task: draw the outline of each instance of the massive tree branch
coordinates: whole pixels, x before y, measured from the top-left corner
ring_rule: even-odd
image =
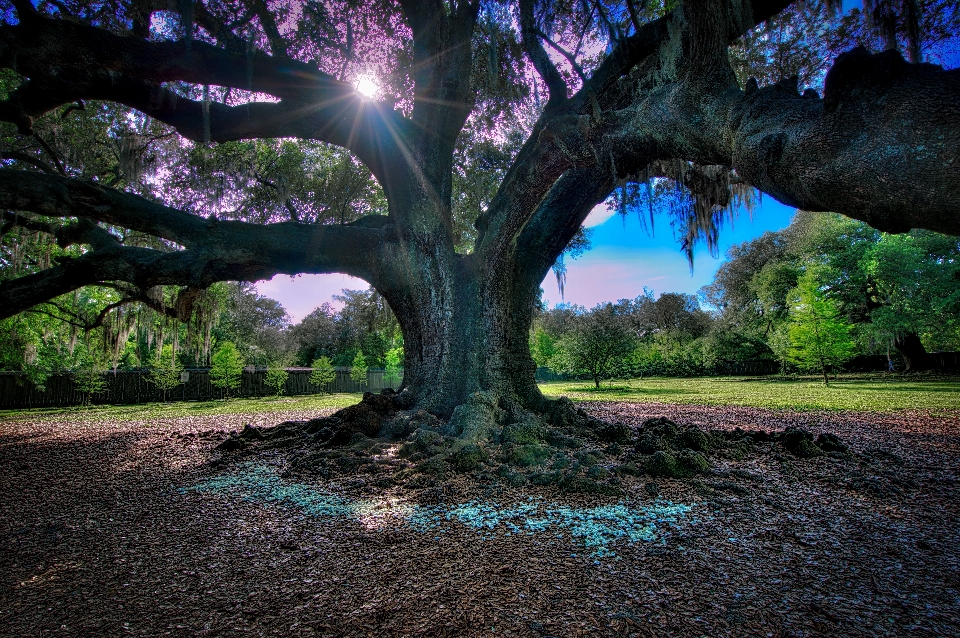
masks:
[[[864,221],[881,230],[900,233],[915,227],[960,235],[960,175],[955,169],[960,147],[960,70],[946,71],[932,65],[909,65],[893,50],[873,55],[859,48],[840,57],[827,76],[824,98],[802,97],[787,82],[759,90],[753,84],[743,93],[734,86],[708,100],[686,100],[684,86],[666,87],[618,114],[617,133],[610,135],[619,177],[644,168],[651,158],[632,150],[640,147],[659,149],[657,160],[675,156],[703,164],[730,165],[745,182],[791,206],[808,210],[837,212]]]
[[[745,181],[788,205],[807,210],[836,212],[861,220],[881,230],[900,233],[917,227],[958,236],[960,229],[960,70],[945,71],[931,64],[909,65],[895,50],[871,55],[861,48],[840,56],[826,78],[824,100],[807,99],[772,87],[752,92],[735,101],[729,112],[730,164]]]
[[[382,243],[391,240],[387,217],[364,218],[351,225],[322,226],[288,222],[264,225],[235,221],[207,220],[134,195],[60,176],[4,169],[0,171],[0,207],[52,217],[80,216],[79,222],[58,226],[6,212],[4,222],[54,234],[61,246],[82,243],[94,249],[77,258],[65,258],[59,266],[34,274],[0,283],[0,306],[4,317],[84,285],[112,281],[125,281],[141,289],[158,285],[175,284],[203,288],[216,281],[264,279],[279,274],[342,272],[374,282],[381,271]],[[122,245],[117,237],[94,223],[99,221],[168,239],[188,248],[182,251],[166,252]]]
[[[351,84],[342,82],[302,62],[271,57],[263,53],[235,47],[223,49],[201,42],[151,42],[72,22],[38,17],[24,24],[0,27],[0,65],[15,69],[29,80],[0,105],[0,119],[17,124],[23,134],[32,132],[32,119],[60,105],[83,99],[105,99],[130,106],[174,127],[181,135],[195,141],[229,141],[242,139],[292,136],[332,143],[351,150],[371,169],[386,189],[393,174],[402,173],[397,179],[407,179],[410,172],[390,162],[411,130],[408,122],[388,106],[361,99]],[[175,81],[222,86],[265,93],[281,99],[278,103],[253,103],[232,107],[217,103],[208,104],[208,115],[204,114],[205,105],[167,90],[163,83]]]
[[[802,97],[785,82],[769,89],[740,91],[724,60],[716,55],[725,39],[750,27],[763,13],[744,23],[732,8],[723,19],[722,12],[701,11],[693,24],[685,23],[683,52],[698,63],[680,59],[673,80],[654,84],[644,92],[634,91],[632,104],[618,111],[604,113],[598,123],[582,119],[579,127],[560,124],[572,115],[545,113],[479,225],[482,243],[516,246],[525,253],[526,243],[516,243],[517,234],[533,219],[557,177],[565,170],[608,164],[611,180],[637,174],[653,161],[678,158],[704,165],[732,166],[743,181],[790,205],[813,210],[829,210],[863,220],[883,230],[902,231],[915,227],[960,234],[960,180],[956,171],[943,170],[955,164],[960,143],[960,71],[945,72],[930,65],[908,65],[894,51],[872,56],[863,51],[842,56],[828,76],[825,99]],[[576,206],[551,208],[565,219],[561,226],[570,226],[583,212]],[[552,148],[539,152],[546,131],[553,132]],[[592,86],[603,86],[602,78],[596,74],[578,96]],[[574,98],[570,102],[581,114],[589,110]],[[557,156],[569,159],[565,167]]]
[[[0,318],[10,316],[37,304],[86,285],[115,281],[126,282],[142,289],[160,285],[177,285],[204,288],[218,281],[242,280],[255,281],[278,274],[325,273],[341,272],[375,282],[379,253],[378,245],[384,238],[384,232],[375,228],[347,226],[310,226],[286,222],[258,228],[241,222],[219,222],[210,231],[213,240],[209,246],[182,251],[164,252],[146,248],[117,245],[98,248],[76,258],[61,259],[58,265],[38,273],[0,282]]]

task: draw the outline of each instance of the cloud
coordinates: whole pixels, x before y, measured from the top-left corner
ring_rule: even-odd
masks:
[[[601,203],[594,207],[582,224],[586,227],[592,227],[601,225],[612,217],[617,212],[609,208],[606,203]]]

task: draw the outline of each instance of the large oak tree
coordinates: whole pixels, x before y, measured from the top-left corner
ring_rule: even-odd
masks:
[[[905,61],[895,49],[873,54],[860,47],[838,57],[826,75],[821,96],[788,78],[767,86],[738,81],[728,53],[731,44],[789,7],[789,0],[683,0],[670,11],[657,3],[422,1],[311,3],[253,0],[115,0],[97,3],[13,0],[0,29],[0,65],[18,78],[0,104],[0,118],[28,137],[45,114],[91,101],[122,105],[200,147],[246,140],[292,138],[345,148],[381,185],[387,211],[353,220],[305,218],[290,198],[283,199],[288,221],[246,222],[212,210],[178,208],[174,200],[72,174],[64,159],[7,151],[10,167],[0,169],[0,205],[9,212],[4,223],[49,231],[62,246],[82,244],[85,250],[46,269],[0,282],[0,316],[7,316],[86,285],[119,281],[143,291],[162,284],[183,286],[182,315],[195,291],[221,280],[260,280],[281,273],[344,273],[365,279],[389,302],[400,323],[405,345],[405,385],[396,403],[454,417],[459,405],[497,404],[539,412],[552,409],[535,385],[527,338],[540,283],[593,207],[626,183],[669,177],[693,193],[688,228],[709,233],[735,193],[751,187],[799,209],[839,212],[893,233],[919,228],[960,235],[960,71]],[[508,149],[505,103],[535,102],[542,96],[523,138],[505,156],[482,148]],[[393,82],[382,100],[365,99],[347,79],[366,63],[378,64],[381,83]],[[177,170],[159,168],[154,179],[175,181]],[[461,217],[471,209],[473,230],[464,235]],[[162,246],[133,242],[132,236],[161,238]]]

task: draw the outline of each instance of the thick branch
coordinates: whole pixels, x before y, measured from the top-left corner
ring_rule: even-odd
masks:
[[[207,122],[213,141],[290,136],[321,140],[351,149],[383,181],[391,172],[382,168],[386,157],[396,157],[397,138],[405,137],[409,125],[389,107],[362,100],[350,83],[342,82],[307,64],[237,47],[223,49],[201,42],[152,42],[62,20],[39,18],[26,24],[0,27],[0,65],[14,68],[30,80],[0,105],[0,119],[15,123],[24,134],[32,131],[32,119],[58,106],[82,99],[101,99],[115,101],[137,109],[176,128],[184,137],[203,142]],[[280,103],[257,103],[235,107],[211,103],[208,121],[204,117],[202,104],[165,91],[162,84],[175,81],[222,86],[264,93],[280,98]]]
[[[540,40],[541,31],[536,25],[533,0],[520,0],[520,16],[522,40],[525,51],[538,73],[547,85],[550,96],[547,107],[567,99],[567,86],[556,67],[550,59]]]
[[[35,274],[0,282],[0,318],[10,316],[37,304],[84,286],[103,282],[122,281],[141,289],[162,285],[176,285],[204,288],[215,282],[234,280],[254,281],[271,277],[277,274],[326,273],[341,272],[373,281],[375,277],[379,247],[385,232],[373,228],[342,226],[309,226],[285,223],[261,227],[259,233],[254,232],[253,225],[236,222],[220,222],[210,232],[219,240],[204,248],[166,253],[151,249],[116,245],[91,251],[77,258],[64,259],[56,266]]]
[[[960,174],[955,170],[960,146],[960,70],[946,71],[932,65],[909,65],[894,51],[871,55],[861,48],[840,56],[826,78],[824,100],[801,96],[787,83],[759,90],[753,82],[745,93],[733,86],[707,100],[700,94],[692,100],[682,84],[662,88],[619,114],[608,139],[620,176],[641,170],[651,159],[648,153],[636,153],[637,148],[655,149],[656,159],[681,158],[703,164],[730,165],[745,182],[791,206],[808,210],[837,212],[864,221],[881,230],[900,233],[914,227],[960,235]]]
[[[58,171],[45,162],[30,154],[18,151],[5,151],[0,154],[0,159],[16,161],[31,165],[48,174],[57,174]]]
[[[170,240],[188,248],[210,241],[210,231],[203,219],[135,195],[100,186],[96,184],[54,175],[0,168],[0,208],[31,212],[50,217],[80,217],[108,223]]]
[[[909,65],[895,50],[872,55],[860,48],[840,56],[826,78],[824,100],[805,98],[774,88],[761,89],[736,99],[729,113],[730,164],[745,181],[782,202],[805,210],[837,212],[866,222],[882,231],[901,232],[917,227],[960,236],[960,100],[960,70],[945,71],[931,64]]]

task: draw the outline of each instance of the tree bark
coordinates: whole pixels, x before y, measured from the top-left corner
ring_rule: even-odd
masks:
[[[929,364],[926,350],[919,336],[916,332],[909,332],[896,336],[894,339],[893,344],[897,351],[903,356],[905,363],[905,372],[914,372],[926,370]]]

